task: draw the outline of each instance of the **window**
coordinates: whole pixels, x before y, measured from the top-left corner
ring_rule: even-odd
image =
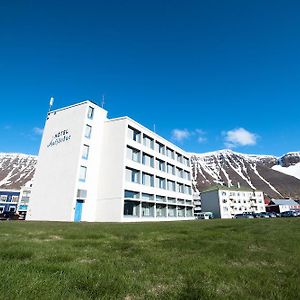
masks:
[[[186,211],[186,217],[192,217],[193,216],[193,212],[192,208],[188,208],[187,206]]]
[[[176,217],[176,206],[170,206],[169,204],[168,209],[168,216],[171,217]]]
[[[16,207],[12,206],[9,207],[9,212],[15,212],[16,211]]]
[[[168,202],[171,203],[176,203],[176,198],[170,197],[168,197]]]
[[[126,168],[126,180],[129,182],[136,183],[140,183],[140,172],[137,170],[129,168]]]
[[[154,176],[150,174],[144,173],[142,175],[142,184],[148,186],[154,187]]]
[[[92,127],[90,125],[86,125],[85,130],[85,137],[89,139],[90,139],[91,135]]]
[[[175,188],[175,182],[170,180],[167,181],[168,190],[171,191],[176,191]]]
[[[144,133],[143,138],[143,145],[151,149],[154,149],[154,140],[146,135]]]
[[[157,195],[156,197],[156,201],[162,202],[166,202],[166,197],[165,196],[161,196]]]
[[[167,147],[167,148],[166,152],[168,157],[174,159],[174,151]]]
[[[131,127],[128,127],[128,137],[133,140],[139,143],[141,142],[141,132]]]
[[[127,190],[125,190],[124,195],[125,198],[139,199],[140,197],[140,193],[138,192]]]
[[[165,154],[165,146],[159,142],[156,142],[156,148],[157,152],[159,152],[161,154]]]
[[[180,193],[184,193],[184,185],[180,183],[177,183],[177,191]]]
[[[156,216],[159,217],[166,217],[166,205],[157,204],[156,209]]]
[[[83,159],[87,160],[89,155],[89,146],[87,145],[83,145],[82,159]]]
[[[156,177],[157,183],[158,184],[156,184],[158,188],[165,189],[166,187],[166,181],[165,179],[160,177]]]
[[[167,164],[167,171],[170,175],[171,174],[175,175],[175,166],[171,165],[172,164]]]
[[[149,155],[145,153],[143,153],[142,162],[145,165],[153,168],[154,166],[154,157]]]
[[[192,191],[191,186],[186,185],[185,187],[186,193],[188,193],[190,196],[192,193]]]
[[[157,169],[161,171],[165,172],[165,162],[159,159],[156,159],[156,161]]]
[[[191,180],[191,177],[189,172],[188,171],[184,171],[184,178],[187,180]]]
[[[87,198],[87,190],[79,189],[77,191],[77,198],[79,199],[83,199]]]
[[[148,201],[152,200],[153,202],[154,198],[154,195],[152,194],[142,193],[142,199],[145,200],[150,200]]]
[[[140,162],[140,151],[131,147],[127,146],[127,158],[135,162],[141,163]]]
[[[19,196],[12,196],[12,202],[18,202],[19,198]]]
[[[7,201],[8,198],[7,195],[1,195],[1,199],[0,197],[1,201]]]
[[[84,166],[80,166],[79,181],[83,182],[87,181],[86,180],[87,167]]]
[[[178,207],[177,212],[178,217],[185,217],[185,208],[183,207]]]
[[[154,204],[150,203],[142,203],[142,217],[154,217]]]
[[[177,160],[178,162],[182,163],[183,161],[183,156],[181,154],[177,153],[176,152]]]
[[[124,204],[124,216],[126,216],[139,217],[140,211],[140,206],[139,202],[130,201],[126,201],[125,199]]]
[[[189,167],[190,166],[190,162],[188,158],[186,157],[184,157],[184,165]]]
[[[93,107],[89,107],[88,110],[88,117],[89,119],[93,119],[94,113],[94,108]]]
[[[183,178],[183,174],[184,174],[182,169],[180,168],[176,168],[177,172],[177,176]]]
[[[180,204],[184,204],[185,202],[185,200],[183,199],[177,199],[177,203]]]

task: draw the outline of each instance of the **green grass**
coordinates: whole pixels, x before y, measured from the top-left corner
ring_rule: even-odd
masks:
[[[69,223],[27,222],[0,222],[0,294],[1,299],[171,299],[299,299],[300,291],[300,219],[219,220],[175,222],[133,224]]]

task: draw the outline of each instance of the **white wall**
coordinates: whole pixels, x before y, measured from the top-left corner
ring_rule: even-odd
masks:
[[[44,220],[67,221],[73,221],[74,215],[74,207],[76,199],[79,165],[81,154],[82,141],[83,131],[85,127],[87,107],[90,104],[85,102],[70,108],[54,111],[49,114],[45,126],[39,153],[38,161],[35,173],[28,213],[26,220]],[[54,135],[65,130],[68,131],[69,140],[65,141],[53,146],[49,146],[50,142],[55,140]]]

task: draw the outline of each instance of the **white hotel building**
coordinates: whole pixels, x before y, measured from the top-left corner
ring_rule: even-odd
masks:
[[[71,106],[49,112],[43,134],[29,207],[26,219],[30,220],[111,222],[179,220],[193,219],[193,206],[191,172],[190,159],[189,154],[138,123],[127,117],[112,119],[107,119],[107,111],[90,101],[85,101]]]

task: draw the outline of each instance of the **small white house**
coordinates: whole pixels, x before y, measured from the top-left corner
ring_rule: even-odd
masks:
[[[202,192],[201,193],[201,204],[202,212],[213,212],[215,218],[231,218],[235,215],[247,212],[265,212],[265,209],[263,192],[246,188],[229,187],[216,185]]]
[[[272,199],[267,207],[267,210],[271,212],[277,212],[279,213],[292,210],[300,210],[300,205],[295,201],[291,199]]]

